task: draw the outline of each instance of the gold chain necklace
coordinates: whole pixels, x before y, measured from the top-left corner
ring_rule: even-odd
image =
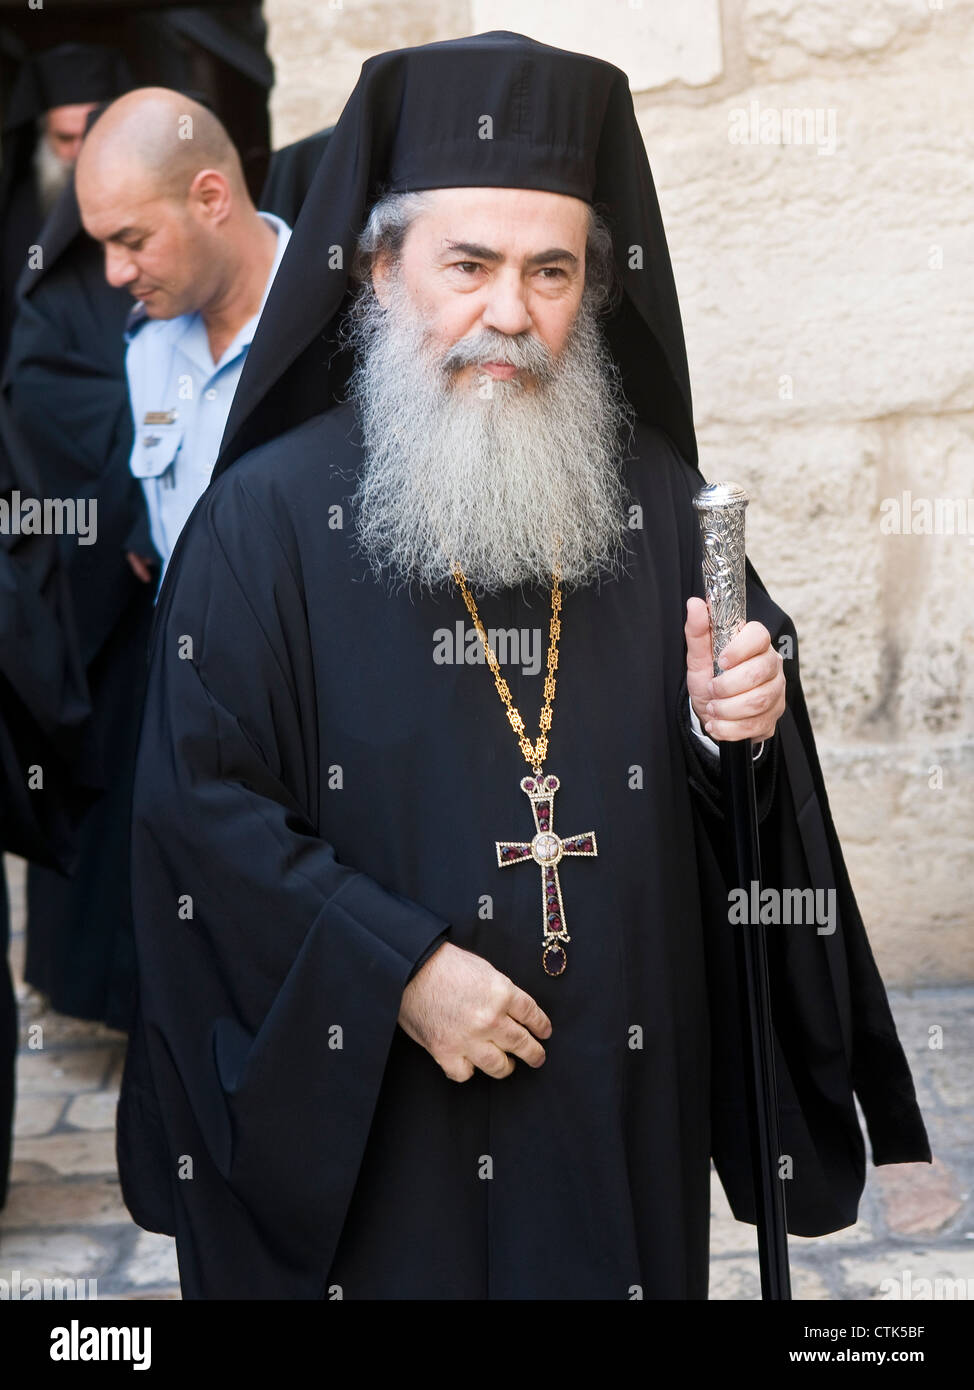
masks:
[[[533,859],[542,869],[542,967],[549,976],[562,975],[567,965],[566,945],[571,939],[567,933],[558,865],[564,856],[594,857],[598,853],[594,831],[562,839],[553,832],[553,800],[561,781],[552,774],[544,775],[543,764],[547,751],[556,687],[562,604],[559,572],[556,565],[552,579],[550,629],[543,705],[539,719],[539,733],[533,744],[526,734],[524,721],[514,702],[460,566],[454,566],[453,575],[484,648],[486,659],[509,722],[533,774],[522,778],[520,786],[529,798],[537,832],[530,842],[496,842],[497,861],[500,868]]]

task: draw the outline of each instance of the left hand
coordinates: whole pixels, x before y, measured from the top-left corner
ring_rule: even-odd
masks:
[[[747,622],[724,649],[720,659],[725,671],[719,676],[713,676],[713,652],[708,608],[704,600],[694,596],[688,600],[685,632],[687,647],[687,683],[691,702],[705,732],[715,741],[762,740],[771,738],[777,722],[785,708],[786,698],[782,655],[772,646],[770,632],[757,621]]]

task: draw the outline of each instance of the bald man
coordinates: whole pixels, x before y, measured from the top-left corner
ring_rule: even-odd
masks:
[[[107,107],[86,138],[77,165],[77,195],[85,230],[104,246],[108,283],[128,289],[137,301],[127,326],[126,369],[135,430],[130,466],[145,492],[153,542],[164,571],[183,525],[209,481],[236,386],[265,301],[290,236],[290,228],[278,216],[256,211],[247,191],[238,154],[221,122],[208,109],[167,88],[145,88],[128,93]],[[128,562],[144,582],[153,580],[155,558],[131,554]]]

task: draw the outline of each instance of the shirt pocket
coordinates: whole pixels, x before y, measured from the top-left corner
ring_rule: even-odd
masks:
[[[164,486],[174,486],[174,464],[181,447],[185,428],[182,423],[141,425],[136,432],[130,463],[131,473],[140,480],[157,479]]]

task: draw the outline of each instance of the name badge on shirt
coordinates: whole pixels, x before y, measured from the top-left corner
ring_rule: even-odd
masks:
[[[156,411],[146,411],[143,421],[144,426],[172,425],[178,420],[178,412],[174,410],[160,410]],[[161,442],[164,436],[147,432],[142,438],[142,443],[145,448],[153,448]]]

